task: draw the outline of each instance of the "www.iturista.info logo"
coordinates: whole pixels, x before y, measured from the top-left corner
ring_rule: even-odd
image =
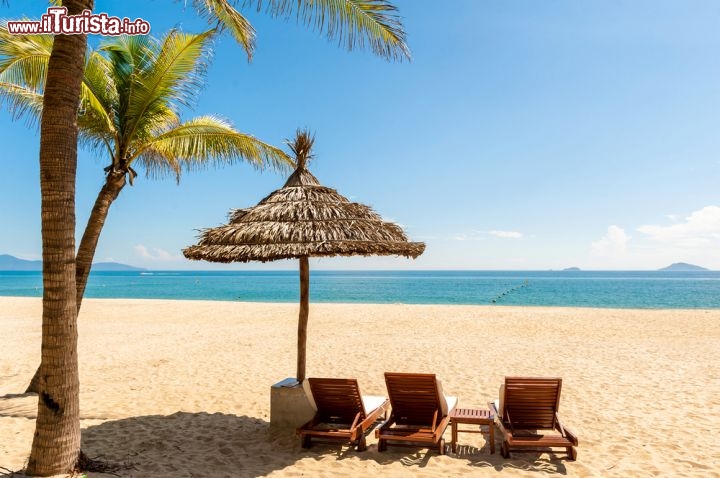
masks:
[[[89,10],[85,10],[79,15],[68,15],[67,7],[50,7],[39,21],[24,20],[20,21],[7,21],[8,33],[21,35],[36,34],[62,34],[66,35],[83,34],[96,34],[109,36],[126,35],[142,35],[150,33],[150,24],[140,18],[133,20],[109,16],[105,13],[94,14]]]

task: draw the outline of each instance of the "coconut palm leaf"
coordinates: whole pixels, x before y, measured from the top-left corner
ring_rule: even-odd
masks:
[[[406,42],[406,34],[397,12],[397,8],[387,0],[246,0],[246,3],[256,3],[259,11],[265,3],[267,11],[274,15],[288,18],[295,16],[301,22],[321,32],[325,31],[329,39],[337,39],[340,44],[344,43],[349,50],[368,47],[376,54],[389,60],[410,59],[410,52]]]
[[[241,46],[245,51],[251,61],[255,46],[255,30],[247,19],[233,7],[233,2],[226,0],[195,0],[194,4],[201,17],[205,18],[211,25],[217,21],[222,29],[226,29]]]
[[[131,138],[137,134],[143,135],[153,123],[166,121],[169,110],[174,110],[180,105],[189,106],[197,96],[197,91],[201,88],[205,69],[202,65],[203,56],[207,56],[210,45],[210,37],[215,31],[211,30],[198,35],[181,33],[172,31],[165,37],[159,51],[146,68],[144,64],[137,64],[133,74],[127,81],[130,87],[125,111],[120,110],[125,120],[124,127],[120,130],[125,138]]]
[[[99,143],[104,145],[114,140],[117,131],[114,122],[115,113],[114,106],[117,102],[117,93],[111,73],[111,64],[98,52],[91,52],[86,62],[83,82],[81,86],[81,105],[78,120],[80,138],[86,145],[90,140],[90,144]]]
[[[7,21],[3,19],[0,23],[0,80],[12,84],[26,86],[36,91],[41,91],[44,87],[47,70],[47,64],[52,49],[53,41],[53,35],[14,35],[9,33],[7,27]],[[30,20],[26,17],[21,20]]]
[[[17,118],[29,114],[29,123],[35,123],[39,120],[42,107],[42,98],[49,59],[53,43],[53,35],[11,35],[7,33],[6,22],[0,22],[0,102],[6,101],[13,116]],[[107,86],[107,70],[104,66],[104,59],[95,53],[89,53],[86,68],[86,77],[81,87],[81,111],[93,110],[98,118],[108,121],[108,115],[103,113],[103,105],[108,105],[107,101],[101,102],[98,96],[111,90]],[[93,89],[87,79],[97,78],[96,84],[105,86]],[[90,121],[85,121],[88,127],[97,125],[97,118]]]
[[[195,170],[222,164],[231,164],[241,160],[247,161],[259,168],[270,166],[278,169],[287,168],[290,163],[289,157],[281,150],[261,141],[250,135],[238,132],[226,121],[214,116],[201,116],[174,126],[141,145],[134,154],[136,162],[142,165],[150,175],[155,176],[173,173],[179,178],[181,170]]]
[[[296,17],[298,21],[325,33],[329,39],[336,39],[350,50],[368,47],[376,54],[389,60],[410,59],[410,52],[406,42],[406,35],[395,6],[387,0],[244,0],[240,6],[256,5],[258,10],[265,9],[273,15],[286,18]],[[254,49],[255,31],[245,17],[234,7],[240,3],[238,0],[194,0],[194,5],[197,11],[212,24],[216,21],[230,32],[241,45],[250,59]]]
[[[28,124],[36,124],[42,109],[42,93],[47,72],[47,64],[52,48],[52,35],[12,35],[8,33],[6,21],[0,21],[0,105],[6,104],[12,115],[16,119],[29,114]]]
[[[26,87],[0,81],[0,105],[5,103],[13,118],[17,119],[27,115],[28,123],[36,126],[42,112],[43,102],[43,98],[42,94]]]
[[[114,113],[113,119],[119,142],[123,141],[123,137],[128,137],[129,128],[128,124],[132,119],[128,117],[129,102],[139,84],[138,77],[151,68],[160,47],[160,41],[150,36],[122,36],[102,44],[100,51],[106,54],[109,65],[110,77],[112,81],[115,98],[113,103]]]

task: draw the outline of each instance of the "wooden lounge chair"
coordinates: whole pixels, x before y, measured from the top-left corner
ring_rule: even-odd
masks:
[[[522,451],[544,451],[548,448],[562,447],[566,449],[569,459],[576,461],[578,441],[577,436],[565,427],[560,421],[558,414],[562,378],[516,377],[506,377],[504,387],[501,387],[500,400],[489,405],[497,418],[496,422],[503,437],[502,456],[509,459],[511,449]]]
[[[311,394],[317,410],[315,416],[295,431],[301,439],[302,448],[310,448],[313,437],[322,440],[345,441],[357,446],[357,451],[363,451],[367,448],[365,436],[366,431],[381,417],[385,420],[390,403],[385,397],[373,396],[361,396],[357,380],[353,379],[323,378],[309,378],[308,382]]]
[[[418,446],[431,448],[436,446],[441,456],[445,451],[445,443],[442,437],[450,421],[449,414],[457,403],[457,398],[444,396],[441,385],[433,374],[391,373],[385,372],[385,378],[392,409],[390,418],[376,430],[379,451],[386,451],[388,444],[399,446]]]

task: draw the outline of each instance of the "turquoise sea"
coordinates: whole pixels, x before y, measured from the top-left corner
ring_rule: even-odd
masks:
[[[458,304],[565,306],[633,308],[720,308],[720,271],[682,272],[516,271],[311,271],[310,302],[363,303]],[[297,271],[225,271],[219,272],[199,271],[148,271],[144,272],[96,272],[91,274],[85,297],[104,298],[134,298],[276,302],[297,302],[299,298],[299,280]],[[23,296],[40,297],[42,289],[41,272],[0,272],[0,296]]]

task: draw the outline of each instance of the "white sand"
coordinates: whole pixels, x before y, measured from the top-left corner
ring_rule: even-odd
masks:
[[[304,451],[293,434],[269,431],[270,385],[295,373],[297,304],[259,304],[199,301],[85,300],[79,322],[79,345],[83,450],[90,456],[134,465],[120,474],[133,477],[358,476],[458,476],[483,473],[507,476],[541,476],[548,472],[574,476],[720,476],[720,311],[634,310],[512,307],[311,304],[307,369],[309,376],[357,377],[364,394],[384,394],[383,371],[433,372],[442,379],[446,393],[459,396],[460,407],[481,407],[494,397],[505,375],[562,376],[561,418],[579,435],[578,460],[570,463],[562,454],[518,453],[508,460],[490,454],[483,435],[460,434],[460,453],[440,456],[435,451],[394,448],[379,454],[373,433],[368,438],[369,449],[362,454],[341,445],[319,445]],[[21,470],[30,451],[37,398],[11,396],[23,391],[39,362],[41,302],[37,299],[0,297],[0,468]]]

